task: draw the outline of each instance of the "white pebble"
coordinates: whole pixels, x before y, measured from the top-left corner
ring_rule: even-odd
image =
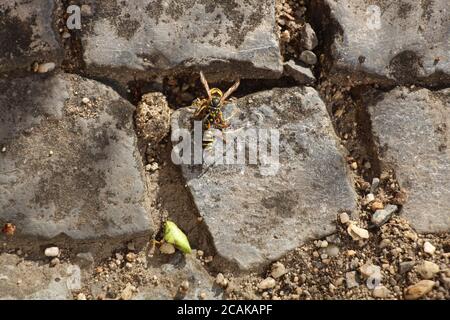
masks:
[[[37,72],[40,73],[45,73],[50,72],[54,70],[56,66],[56,64],[52,62],[48,62],[50,63],[44,63],[39,65],[37,69]]]
[[[59,248],[57,247],[48,247],[50,248],[46,248],[44,252],[45,256],[50,257],[55,257],[59,256],[60,252]]]
[[[348,226],[347,231],[348,233],[352,238],[354,240],[368,239],[369,238],[369,234],[367,230],[359,227],[354,223],[352,223]]]
[[[430,255],[434,254],[435,250],[436,250],[435,246],[433,246],[430,242],[426,241],[424,244],[424,252],[430,254]]]
[[[350,220],[349,216],[346,212],[342,212],[344,213],[341,213],[339,217],[340,217],[340,222],[343,224],[345,224],[349,222]]]

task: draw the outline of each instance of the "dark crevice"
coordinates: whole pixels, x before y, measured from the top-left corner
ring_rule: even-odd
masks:
[[[83,57],[83,49],[81,39],[82,30],[70,29],[67,27],[66,23],[69,17],[69,13],[67,13],[67,8],[72,4],[81,6],[81,1],[62,0],[58,8],[57,8],[59,19],[57,19],[58,30],[60,34],[61,40],[64,47],[64,58],[62,62],[61,67],[64,72],[77,74],[81,76],[85,76],[85,70],[86,66]]]

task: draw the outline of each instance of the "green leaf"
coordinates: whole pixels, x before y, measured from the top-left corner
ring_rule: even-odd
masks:
[[[173,245],[181,251],[185,253],[191,253],[191,249],[187,236],[180,230],[176,224],[171,221],[166,221],[164,227],[164,240],[169,243]]]

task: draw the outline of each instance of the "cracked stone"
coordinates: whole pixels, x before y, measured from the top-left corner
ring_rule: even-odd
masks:
[[[278,78],[282,72],[281,56],[275,26],[275,0],[228,1],[215,3],[195,0],[180,1],[174,0],[141,0],[137,2],[131,2],[112,0],[92,0],[91,5],[94,14],[83,19],[84,29],[81,38],[84,50],[83,57],[89,72],[105,74],[120,81],[132,80],[133,74],[145,76],[151,75],[158,76],[164,73],[183,70],[188,71],[201,69],[207,74],[208,80],[233,80],[237,74],[242,78]]]
[[[235,104],[231,103],[224,107],[224,113],[238,112],[230,121],[229,133],[246,142],[246,146],[257,146],[249,129],[264,134],[263,128],[279,130],[280,144],[278,160],[268,155],[258,161],[264,161],[258,165],[239,164],[231,165],[212,164],[196,165],[182,164],[182,171],[197,207],[212,236],[213,241],[219,255],[242,269],[260,268],[312,238],[323,238],[336,231],[335,219],[337,214],[342,211],[353,212],[356,207],[356,197],[339,142],[336,136],[324,104],[314,89],[307,87],[264,91],[238,99]],[[185,108],[175,111],[172,120],[172,140],[176,146],[179,142],[178,129],[192,130],[192,112]],[[225,145],[230,155],[234,149],[232,142]],[[220,145],[221,139],[216,139],[215,146]],[[234,141],[231,137],[226,141]]]
[[[450,89],[431,91],[426,89],[412,90],[405,88],[397,88],[387,93],[374,93],[367,101],[372,127],[381,162],[394,170],[400,186],[405,190],[408,197],[402,208],[402,214],[419,233],[450,232],[450,153],[447,144],[450,139],[450,119],[447,114],[450,107]]]
[[[331,17],[339,26],[332,42],[332,65],[331,70],[338,80],[348,75],[356,77],[363,82],[386,82],[398,84],[420,82],[431,84],[450,84],[450,43],[448,39],[448,31],[450,27],[448,0],[422,1],[413,0],[368,2],[365,0],[324,0],[313,2],[311,10],[316,19],[323,19],[322,14],[327,11],[323,6],[330,7]]]
[[[52,77],[37,75],[21,79],[0,80],[0,145],[8,145],[8,152],[0,156],[0,223],[13,222],[17,228],[15,237],[40,238],[50,239],[63,234],[75,240],[94,240],[100,238],[130,238],[147,236],[154,229],[148,214],[149,205],[146,199],[146,187],[142,162],[136,146],[136,137],[133,126],[134,107],[110,88],[97,82],[73,75],[59,74]],[[96,103],[92,106],[83,104],[80,99],[87,96]],[[47,150],[54,150],[50,158]]]

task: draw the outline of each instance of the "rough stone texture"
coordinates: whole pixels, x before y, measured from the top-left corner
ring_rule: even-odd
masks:
[[[239,110],[238,114],[231,119],[231,126],[228,130],[240,135],[244,139],[245,129],[278,129],[280,133],[280,143],[279,166],[261,163],[261,156],[257,165],[248,165],[248,161],[243,165],[199,165],[195,166],[183,165],[182,169],[196,205],[210,232],[216,249],[219,255],[242,269],[258,268],[279,257],[308,239],[324,237],[335,231],[335,220],[338,213],[344,210],[350,212],[356,209],[355,195],[340,148],[324,104],[314,89],[306,88],[277,89],[261,92],[239,99],[235,105],[229,103],[225,108],[225,116]],[[178,141],[177,128],[189,128],[192,124],[190,112],[186,109],[180,109],[174,113],[172,118],[173,140]],[[248,137],[246,141],[254,147],[257,142]],[[233,140],[228,138],[226,148],[231,148]],[[267,160],[271,161],[270,150]]]
[[[127,74],[123,70],[146,74],[161,75],[165,70],[202,69],[210,72],[208,79],[215,75],[217,80],[234,79],[237,74],[244,78],[273,78],[281,75],[282,67],[278,41],[275,29],[275,1],[271,0],[227,1],[215,2],[204,0],[140,0],[131,2],[114,0],[90,0],[93,13],[84,20],[85,29],[82,36],[85,63],[89,71],[95,73],[111,73],[107,68],[123,71],[116,76],[121,81]]]
[[[284,74],[293,78],[300,84],[313,84],[316,80],[311,70],[311,69],[298,65],[292,60],[289,61],[283,64],[284,68]]]
[[[418,232],[450,232],[450,151],[448,144],[450,140],[450,89],[432,92],[426,89],[411,91],[405,88],[397,88],[385,94],[381,94],[373,99],[369,108],[373,132],[381,161],[386,166],[394,169],[401,187],[406,190],[408,198],[401,212]]]
[[[201,299],[200,295],[203,293],[206,294],[204,298],[209,300],[214,299],[222,299],[223,291],[219,286],[215,284],[213,279],[197,259],[191,254],[184,256],[178,253],[168,258],[168,262],[157,267],[161,273],[161,277],[170,278],[171,286],[166,283],[162,283],[157,286],[152,285],[145,287],[139,289],[139,293],[132,299],[137,300],[162,300],[179,299],[196,300]],[[189,290],[184,294],[180,294],[179,289],[179,285],[184,281],[189,281]]]
[[[25,260],[14,255],[6,254],[0,255],[0,300],[23,299],[30,300],[59,300],[72,299],[72,290],[77,290],[81,289],[81,270],[76,266],[64,263],[52,268],[47,264],[42,265],[38,262]]]
[[[387,1],[345,0],[324,0],[319,3],[325,3],[331,10],[331,18],[337,22],[338,28],[331,45],[333,70],[336,75],[361,74],[361,80],[366,82],[379,81],[388,81],[398,83],[409,83],[422,82],[427,83],[450,84],[450,40],[448,33],[450,26],[450,6],[447,0],[420,1],[414,0]],[[321,15],[325,9],[312,7],[311,11]]]
[[[33,237],[52,238],[63,233],[73,239],[85,240],[103,237],[127,237],[142,236],[153,229],[145,196],[146,190],[140,156],[137,150],[132,118],[134,107],[111,89],[97,82],[72,75],[63,74],[50,77],[34,76],[23,79],[9,79],[0,81],[0,145],[6,147],[6,152],[0,153],[0,224],[11,222],[17,226],[15,237]],[[90,102],[86,104],[81,101],[87,97]]]
[[[12,71],[18,69],[29,69],[34,62],[53,62],[57,64],[62,60],[63,52],[59,40],[59,35],[54,32],[54,26],[52,14],[55,6],[54,1],[50,0],[35,0],[29,1],[19,0],[2,0],[0,4],[0,73]]]
[[[162,93],[158,92],[153,92],[143,95],[136,109],[135,118],[136,130],[137,134],[142,140],[146,144],[150,143],[154,145],[158,144],[170,131],[170,114],[171,112],[166,99]]]

